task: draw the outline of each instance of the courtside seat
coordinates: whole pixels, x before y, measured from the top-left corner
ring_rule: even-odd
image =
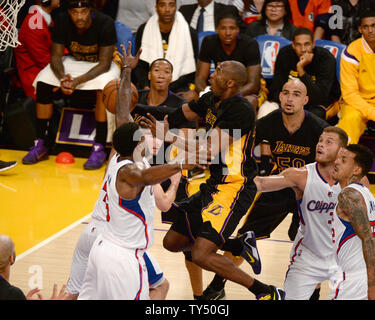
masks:
[[[200,51],[203,39],[207,36],[214,34],[216,34],[216,32],[214,31],[203,31],[198,33],[198,45],[199,51]],[[214,72],[215,68],[213,61],[212,63],[211,61],[210,74]]]
[[[338,42],[327,40],[316,40],[315,43],[316,46],[323,47],[330,51],[334,56],[336,59],[336,73],[338,81],[340,82],[340,62],[342,53],[343,53],[347,46],[344,44]]]
[[[118,51],[122,54],[122,51],[120,45],[123,44],[127,50],[128,46],[128,42],[131,41],[132,43],[132,48],[134,48],[134,44],[133,42],[135,38],[135,36],[133,40],[133,35],[130,28],[122,23],[118,21],[115,21],[115,25],[117,40],[116,46]]]
[[[261,74],[264,79],[272,79],[274,75],[276,59],[279,52],[282,47],[289,45],[291,41],[285,38],[280,36],[264,35],[260,35],[254,38],[258,43],[260,52],[261,60],[261,67],[262,69]]]

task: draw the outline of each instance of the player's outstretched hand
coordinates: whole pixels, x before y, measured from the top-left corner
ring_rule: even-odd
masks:
[[[122,44],[120,45],[122,50],[122,55],[119,51],[118,54],[120,58],[121,68],[125,66],[130,66],[131,69],[134,69],[137,65],[142,51],[141,47],[138,51],[135,56],[132,56],[132,45],[130,41],[128,43],[128,47],[127,52],[124,45]]]
[[[165,116],[163,122],[159,121],[149,113],[147,113],[147,117],[142,117],[140,123],[141,126],[150,129],[151,132],[153,136],[163,141],[164,141],[168,131],[169,131],[169,128],[168,115]]]
[[[66,292],[66,285],[64,284],[58,293],[58,285],[54,283],[52,295],[49,300],[72,300],[73,296],[70,292]],[[34,288],[28,292],[26,296],[27,300],[45,300],[40,292],[40,288]]]

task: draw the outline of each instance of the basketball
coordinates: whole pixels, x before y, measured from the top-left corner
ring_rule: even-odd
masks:
[[[105,106],[108,111],[114,114],[115,112],[115,108],[116,104],[117,94],[120,83],[120,78],[109,81],[103,90],[103,102]],[[130,112],[134,109],[138,101],[138,92],[134,84],[132,82],[131,84],[132,94],[132,98],[130,108]]]

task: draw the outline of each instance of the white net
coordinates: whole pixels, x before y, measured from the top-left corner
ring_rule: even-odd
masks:
[[[17,19],[17,15],[19,11],[24,4],[26,0],[0,0],[0,51],[4,51],[8,46],[15,47],[19,44],[18,40]]]

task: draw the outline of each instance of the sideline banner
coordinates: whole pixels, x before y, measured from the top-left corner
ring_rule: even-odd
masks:
[[[56,143],[66,144],[70,144],[84,146],[91,146],[93,145],[96,133],[96,127],[95,114],[94,110],[73,108],[63,108],[57,133],[56,138]],[[107,146],[111,146],[111,140],[107,135]]]

